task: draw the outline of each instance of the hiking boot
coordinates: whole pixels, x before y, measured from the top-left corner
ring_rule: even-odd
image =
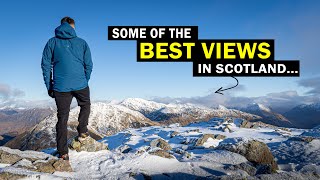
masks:
[[[85,133],[80,133],[80,134],[77,139],[78,139],[79,142],[81,142],[85,140],[89,137],[89,133],[87,132]]]
[[[69,158],[69,155],[67,154],[63,154],[65,155],[59,155],[59,159],[60,158],[64,160],[67,160],[68,162]]]

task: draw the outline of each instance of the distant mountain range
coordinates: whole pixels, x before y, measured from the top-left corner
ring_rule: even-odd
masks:
[[[246,112],[254,114],[259,116],[263,119],[258,120],[268,124],[285,127],[306,128],[308,129],[313,128],[318,125],[320,124],[320,103],[313,103],[315,104],[304,105],[300,105],[293,108],[285,113],[281,114],[277,113],[270,108],[265,106],[261,104],[252,104],[248,105],[246,108],[242,108],[239,110]]]
[[[312,128],[318,125],[320,125],[320,103],[314,103],[316,104],[305,105],[301,105],[297,106],[284,114],[284,116],[288,118],[292,123],[295,127],[304,128]]]
[[[141,113],[151,120],[159,122],[163,124],[179,123],[183,125],[186,125],[191,122],[199,120],[207,120],[213,117],[237,117],[252,121],[258,121],[277,126],[303,128],[312,128],[320,124],[320,103],[316,103],[308,105],[301,105],[297,106],[285,113],[281,114],[271,108],[259,103],[250,104],[244,108],[240,108],[234,107],[230,109],[220,105],[216,108],[209,108],[204,106],[191,104],[181,104],[177,103],[167,104],[159,103],[138,98],[128,98],[120,103],[121,105]]]
[[[277,126],[288,127],[293,127],[294,125],[292,122],[282,115],[273,111],[272,109],[261,104],[256,103],[248,105],[246,108],[241,108],[242,111],[257,115],[261,117],[263,119],[259,119],[259,121],[269,124]]]
[[[208,120],[214,117],[229,117],[242,118],[248,120],[253,120],[261,118],[259,116],[239,111],[240,110],[231,109],[221,106],[218,108],[209,108],[204,106],[192,104],[186,103],[188,104],[181,104],[177,103],[171,104],[167,104],[159,103],[138,98],[128,98],[120,103],[120,105],[124,106],[130,109],[137,111],[141,113],[151,120],[159,122],[162,124],[166,124],[179,123],[182,125],[186,125],[191,122]]]
[[[115,133],[124,130],[128,128],[137,128],[146,126],[150,126],[159,125],[159,123],[151,121],[142,114],[120,105],[100,102],[96,103],[92,103],[91,108],[91,113],[89,119],[89,126],[88,126],[90,134],[93,138],[98,139]],[[56,133],[55,126],[57,122],[57,117],[56,112],[46,118],[27,132],[18,136],[14,139],[9,142],[5,145],[14,148],[24,150],[28,149],[35,150],[39,150],[55,146],[55,139]],[[77,134],[76,128],[77,124],[77,120],[79,112],[79,107],[71,109],[68,123],[69,137],[76,136]]]
[[[0,135],[7,134],[5,135],[15,136],[24,132],[32,127],[54,112],[52,109],[48,108],[33,108],[29,109],[17,108],[8,107],[10,108],[4,108],[0,109]]]
[[[137,98],[130,98],[118,103],[108,103],[102,102],[92,103],[91,108],[91,113],[89,119],[89,129],[92,137],[98,139],[105,136],[111,135],[123,130],[130,128],[137,128],[146,126],[165,125],[173,123],[179,123],[185,125],[197,121],[206,121],[215,117],[230,117],[241,118],[249,120],[253,120],[261,117],[251,114],[242,112],[238,110],[229,109],[222,107],[215,109],[189,104],[168,104],[168,105]],[[56,114],[52,114],[28,131],[18,136],[6,144],[6,146],[23,150],[30,149],[35,150],[39,150],[55,146],[55,125],[57,121]],[[76,130],[79,107],[76,107],[71,110],[68,123],[69,127],[69,136],[73,136],[77,135]]]
[[[206,121],[216,117],[225,118],[239,118],[254,122],[260,121],[267,124],[286,127],[311,128],[320,124],[319,116],[320,110],[319,105],[307,105],[295,107],[284,115],[274,112],[272,109],[261,104],[250,104],[248,107],[239,109],[230,109],[220,105],[218,108],[211,108],[199,105],[191,104],[181,104],[177,103],[167,104],[160,103],[139,98],[129,98],[119,102],[93,102],[91,112],[89,119],[89,129],[92,137],[99,139],[102,137],[111,135],[129,128],[138,128],[147,126],[166,125],[177,123],[181,125],[186,125],[193,122]],[[15,122],[19,122],[19,125],[9,124],[3,130],[7,130],[9,125],[13,128],[24,127],[20,134],[6,144],[8,147],[24,150],[28,149],[39,150],[55,146],[55,125],[57,121],[56,113],[52,113],[54,110],[40,109],[19,110],[11,109],[2,109],[0,115],[0,122],[9,122],[8,117],[17,117]],[[79,112],[79,106],[71,110],[68,124],[69,126],[69,136],[76,136],[77,119]]]

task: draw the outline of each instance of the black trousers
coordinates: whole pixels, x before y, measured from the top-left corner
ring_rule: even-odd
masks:
[[[58,121],[56,125],[56,133],[57,149],[58,153],[63,154],[61,155],[69,153],[68,152],[67,137],[67,124],[69,115],[70,107],[73,97],[75,97],[79,106],[80,106],[80,111],[78,119],[79,123],[78,127],[77,125],[77,130],[79,134],[81,133],[85,133],[88,131],[87,127],[88,123],[88,119],[90,114],[90,93],[89,86],[85,88],[80,90],[68,92],[62,92],[54,91],[54,95],[57,108],[57,113]]]

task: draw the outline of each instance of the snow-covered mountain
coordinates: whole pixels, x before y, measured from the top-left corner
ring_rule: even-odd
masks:
[[[303,178],[316,179],[320,176],[320,153],[319,126],[308,130],[292,128],[281,128],[262,123],[253,122],[261,119],[282,121],[286,121],[281,115],[274,113],[272,109],[259,104],[249,106],[246,110],[258,115],[254,115],[222,106],[212,108],[191,104],[182,104],[176,103],[164,104],[137,98],[130,98],[120,102],[100,102],[92,103],[89,121],[89,131],[92,137],[107,145],[111,149],[97,152],[82,152],[70,151],[70,162],[75,173],[57,172],[53,174],[44,173],[40,174],[30,167],[34,162],[27,164],[25,159],[15,165],[1,164],[3,159],[9,159],[11,155],[0,157],[0,180],[3,171],[5,176],[17,173],[27,176],[31,179],[41,178],[72,179],[105,179],[112,177],[123,179],[157,178],[176,179],[197,179],[201,178],[222,179],[291,179],[298,176]],[[34,150],[43,150],[49,153],[55,146],[55,125],[57,121],[56,113],[53,113],[28,131],[8,142],[6,146],[23,150],[29,149]],[[68,124],[69,138],[77,135],[76,129],[79,106],[71,110]],[[295,112],[306,112],[315,111],[320,106],[302,106]],[[5,116],[15,114],[15,111],[8,111],[1,113]],[[275,171],[276,166],[281,170],[274,174],[267,174]],[[21,169],[22,164],[27,166],[28,170]],[[270,164],[263,164],[267,160]]]
[[[241,108],[242,111],[257,115],[261,117],[263,119],[259,119],[259,121],[269,124],[277,126],[288,127],[292,127],[293,125],[287,118],[280,114],[275,112],[270,108],[262,104],[256,103],[254,103],[249,105],[245,108]]]
[[[91,111],[89,119],[89,127],[104,136],[113,134],[122,130],[129,128],[137,128],[147,126],[160,125],[156,122],[154,122],[145,117],[144,115],[137,111],[132,110],[123,106],[116,104],[104,103],[101,102],[97,103],[93,103],[91,106]],[[70,118],[71,122],[76,122],[79,112],[80,108],[74,108],[70,114]]]
[[[192,122],[199,121],[205,121],[217,117],[231,117],[240,118],[248,120],[253,120],[261,117],[258,116],[232,109],[228,109],[222,106],[216,109],[209,108],[202,106],[190,104],[164,104],[137,98],[130,98],[120,102],[100,102],[92,103],[91,108],[91,113],[89,119],[89,127],[91,135],[99,139],[99,137],[108,136],[128,128],[139,128],[139,127],[178,123],[182,125],[186,125]],[[29,149],[37,150],[55,146],[55,125],[57,121],[56,114],[52,114],[37,125],[27,132],[17,137],[6,144],[7,146],[24,150]],[[76,136],[76,132],[77,120],[80,108],[76,107],[70,111],[69,120],[69,136]]]
[[[210,108],[204,106],[191,104],[188,103],[184,104],[175,103],[167,104],[159,103],[138,98],[129,98],[120,103],[120,105],[125,106],[133,110],[138,111],[143,114],[148,118],[153,121],[157,121],[163,124],[179,123],[182,125],[186,125],[190,123],[190,122],[208,120],[214,117],[231,117],[242,118],[248,120],[259,119],[259,116],[243,112],[233,109],[228,109],[222,106],[216,109]]]
[[[140,113],[136,111],[131,110],[123,106],[106,103],[99,102],[97,103],[92,103],[91,108],[91,113],[89,119],[89,126],[88,126],[90,133],[94,138],[99,139],[104,136],[110,135],[128,128],[135,128],[147,126],[159,125],[158,123],[150,120]],[[24,150],[28,149],[35,150],[39,150],[50,147],[55,147],[55,136],[56,132],[55,127],[57,120],[56,112],[46,118],[27,132],[18,136],[12,140],[7,143],[6,146],[13,148]],[[76,130],[78,114],[79,114],[79,107],[71,109],[68,122],[69,128],[69,137],[76,136],[77,134]]]
[[[119,104],[133,110],[140,112],[145,115],[147,115],[153,112],[166,107],[167,105],[162,103],[158,103],[153,101],[149,101],[144,99],[138,98],[128,98],[124,100]]]
[[[303,128],[312,128],[318,125],[320,125],[320,103],[316,103],[307,105],[306,104],[297,106],[284,114],[284,116],[288,118],[296,127]]]

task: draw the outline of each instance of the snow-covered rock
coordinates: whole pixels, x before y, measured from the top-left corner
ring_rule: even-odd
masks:
[[[169,153],[166,151],[162,149],[156,149],[151,151],[150,150],[149,154],[154,155],[165,158],[169,158],[170,159],[175,157],[173,156]]]
[[[271,170],[270,172],[276,172],[277,169],[278,171],[278,166],[271,152],[266,144],[262,142],[255,140],[247,140],[239,138],[234,140],[237,142],[233,144],[229,144],[230,140],[224,141],[221,142],[217,148],[218,149],[226,150],[240,154],[244,156],[257,167],[262,165],[265,166],[270,166]]]
[[[295,164],[300,165],[304,165],[314,163],[312,164],[320,165],[320,139],[314,139],[309,142],[307,141],[298,140],[292,139],[288,139],[290,140],[283,141],[282,143],[274,144],[271,148],[272,152],[275,156],[276,157],[278,162],[282,164],[294,163]]]
[[[319,176],[319,155],[320,151],[318,138],[314,137],[311,141],[297,141],[306,130],[290,128],[285,131],[290,131],[289,136],[284,136],[272,127],[261,127],[254,129],[240,127],[236,121],[225,122],[225,118],[214,118],[208,121],[193,123],[186,126],[179,126],[177,123],[169,126],[152,126],[137,128],[129,128],[112,135],[104,137],[100,142],[109,146],[110,150],[104,150],[95,152],[77,151],[70,150],[70,163],[74,172],[70,173],[64,172],[62,173],[55,170],[51,175],[52,168],[42,165],[47,173],[24,169],[5,164],[0,164],[0,175],[5,174],[8,176],[26,176],[30,179],[106,179],[110,177],[114,177],[118,179],[137,179],[145,177],[153,178],[200,179],[198,178],[230,179],[240,178],[245,179],[271,179],[275,178],[282,179],[297,177],[314,179]],[[270,155],[265,150],[270,148],[272,154],[279,165],[280,171],[270,175],[253,175],[260,173],[268,173],[270,166],[258,166],[249,162],[253,161],[252,157],[262,160]],[[208,138],[201,148],[194,148],[194,143],[206,134],[219,135],[227,136],[222,140]],[[151,147],[149,143],[158,139],[163,139],[173,150],[162,150],[158,147]],[[39,163],[46,160],[37,160],[34,162],[25,158],[27,161],[18,158],[18,165],[30,166],[30,162],[37,167],[34,163]],[[233,132],[232,133],[224,132],[220,129],[224,123],[229,125]],[[225,146],[236,147],[242,151],[234,151],[230,149],[219,150],[217,147]],[[174,136],[170,136],[174,132],[178,134]],[[265,143],[249,143],[258,141]],[[251,156],[242,152],[250,152]],[[44,157],[50,156],[43,153]],[[186,140],[190,143],[182,143]],[[24,151],[28,153],[34,151]],[[262,155],[268,155],[262,158]]]
[[[72,169],[68,161],[63,160],[42,152],[30,151],[24,151],[16,150],[5,147],[0,147],[0,164],[8,164],[7,166],[0,170],[0,175],[1,179],[11,179],[17,177],[21,177],[18,175],[22,172],[27,172],[31,171],[31,173],[52,173],[60,171],[61,172],[71,172]],[[21,175],[22,178],[25,175]]]
[[[84,140],[80,141],[76,138],[73,138],[69,144],[69,146],[70,148],[79,152],[81,151],[94,152],[102,150],[108,150],[108,146],[106,144],[99,142],[95,140],[89,136],[90,137],[85,138]]]
[[[207,141],[210,140],[220,140],[225,139],[226,136],[219,134],[204,134],[196,141],[195,146],[204,146]]]
[[[150,142],[150,146],[153,147],[157,147],[162,149],[163,150],[171,150],[172,148],[166,141],[160,138],[159,139],[155,139]]]

